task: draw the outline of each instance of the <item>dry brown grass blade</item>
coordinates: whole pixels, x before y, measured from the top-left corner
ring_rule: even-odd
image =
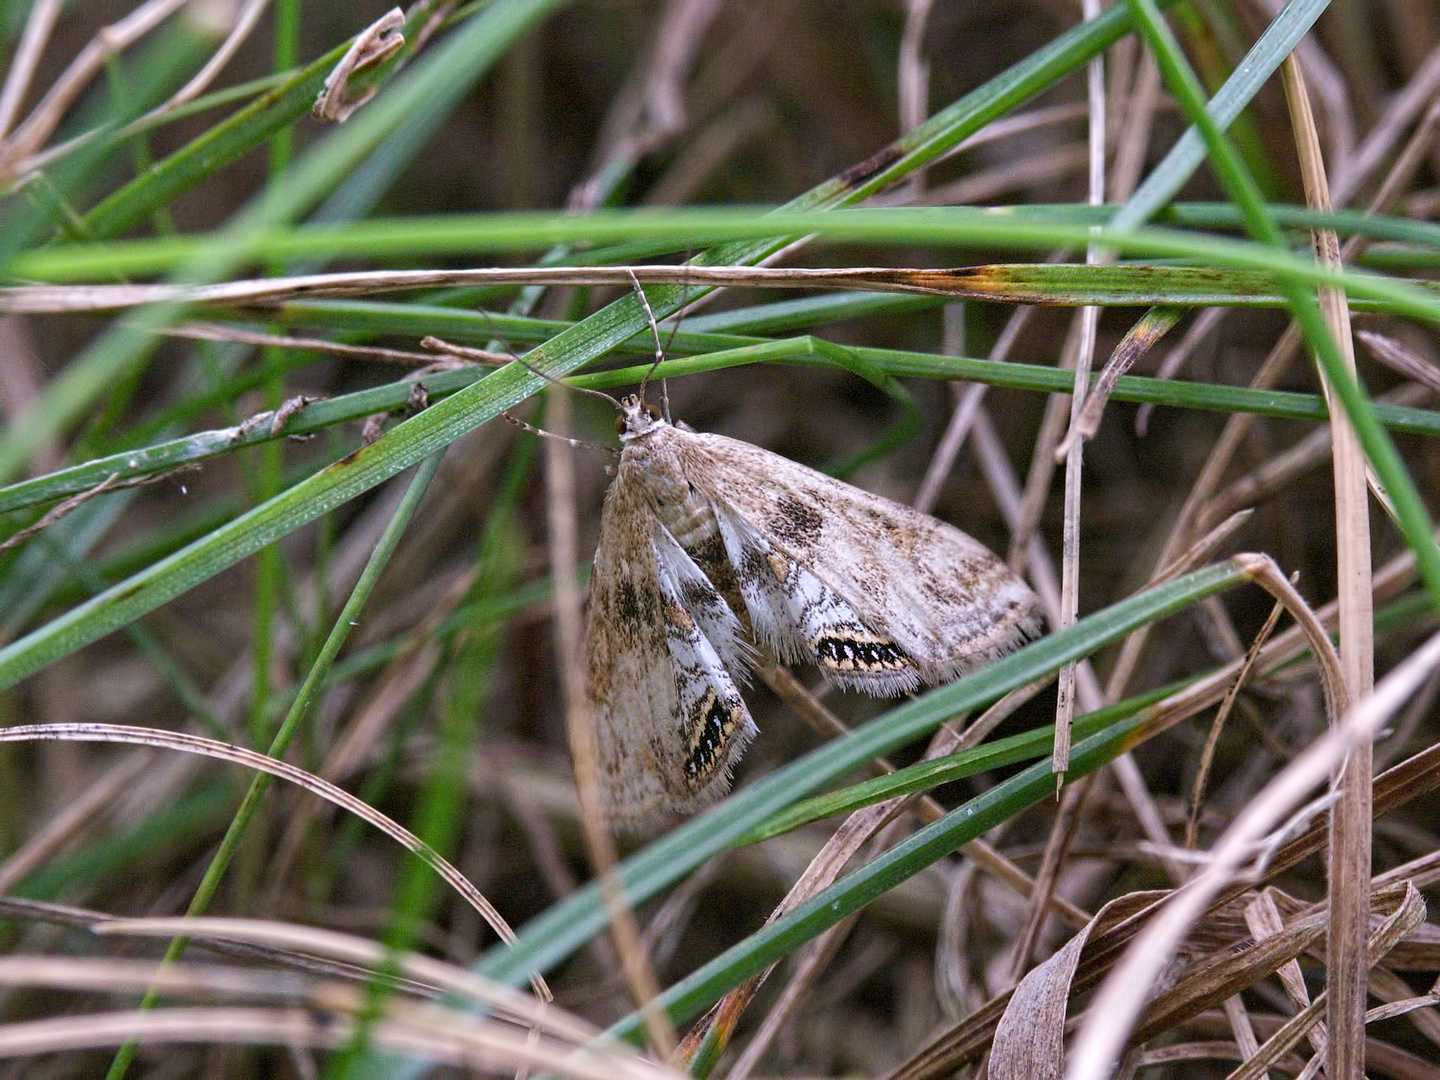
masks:
[[[1015,988],[995,1031],[989,1063],[990,1075],[998,1080],[1029,1080],[1040,1077],[1058,1077],[1063,1064],[1063,1041],[1071,984],[1090,930],[1088,926],[1068,941],[1060,950],[1028,972]],[[1107,908],[1096,915],[1096,923],[1105,917]]]
[[[49,89],[25,120],[0,145],[0,180],[14,177],[17,163],[40,148],[49,138],[83,90],[102,69],[106,61],[149,33],[186,4],[190,0],[148,0],[125,17],[96,34]]]
[[[1116,140],[1117,146],[1110,177],[1111,202],[1122,203],[1130,197],[1139,181],[1150,145],[1151,130],[1162,102],[1160,70],[1148,50],[1140,50],[1139,69],[1135,76],[1133,92],[1124,104],[1122,121],[1118,115],[1122,110],[1116,108],[1111,112],[1122,125]]]
[[[240,943],[329,959],[377,971],[389,963],[412,980],[491,1008],[525,1026],[576,1040],[591,1040],[600,1034],[598,1028],[566,1012],[504,985],[476,975],[465,968],[413,952],[396,953],[379,942],[330,929],[268,920],[204,916],[193,918],[114,919],[91,927],[94,934],[166,938],[181,934],[201,940]]]
[[[1315,1024],[1325,1010],[1332,990],[1326,988],[1309,1006],[1297,1013],[1261,1046],[1259,1053],[1230,1074],[1226,1080],[1259,1080],[1281,1055],[1294,1047]],[[1373,933],[1367,933],[1365,960],[1367,968],[1381,960],[1403,938],[1423,922],[1425,915],[1425,903],[1417,890],[1406,882],[1403,900]],[[1329,1042],[1331,1060],[1335,1057],[1337,1035],[1332,1027]],[[1360,1041],[1354,1050],[1363,1060],[1364,1035],[1363,1014]],[[1316,1072],[1326,1056],[1317,1053],[1314,1064]],[[1367,909],[1370,892],[1366,889]],[[1307,1073],[1314,1074],[1307,1065]]]
[[[88,957],[60,957],[19,954],[0,958],[0,985],[39,987],[58,990],[115,993],[143,992],[149,984],[171,995],[242,997],[270,1001],[304,1000],[316,987],[315,981],[293,972],[243,968],[191,961],[162,966],[151,961]]]
[[[192,950],[221,955],[250,964],[264,964],[306,973],[314,976],[353,982],[380,983],[404,993],[427,999],[440,997],[443,991],[430,983],[394,974],[378,975],[367,966],[334,959],[325,959],[316,954],[304,954],[282,947],[223,940],[211,940],[192,946]],[[17,921],[38,923],[92,932],[101,924],[120,920],[116,916],[92,909],[0,896],[0,914]],[[268,924],[290,927],[294,924]]]
[[[886,1080],[937,1080],[950,1075],[978,1057],[990,1044],[993,1032],[1010,999],[1011,992],[1005,990],[941,1034],[886,1076]],[[1074,981],[1077,993],[1093,987],[1110,969],[1162,903],[1174,895],[1169,891],[1127,895],[1131,903],[1128,914],[1122,911],[1111,912],[1112,921],[1091,931],[1090,942]],[[1375,807],[1381,815],[1406,805],[1440,787],[1440,746],[1432,746],[1377,778]],[[1319,820],[1276,852],[1267,865],[1264,877],[1273,878],[1323,849],[1327,832],[1326,822]],[[1434,853],[1375,877],[1372,886],[1377,889],[1414,879],[1416,887],[1424,887],[1434,879],[1419,870],[1421,862],[1440,873],[1440,853]],[[1219,893],[1210,909],[1214,913],[1243,898],[1250,889],[1250,883],[1235,883]],[[1285,636],[1299,637],[1298,628],[1276,637],[1267,652],[1282,646]],[[1324,917],[1319,906],[1300,912],[1295,918]],[[1256,1025],[1265,1035],[1266,1017],[1256,1017]],[[1270,659],[1283,655],[1276,651]]]
[[[1422,358],[1399,342],[1392,338],[1373,331],[1359,330],[1355,334],[1366,346],[1374,359],[1395,371],[1440,394],[1440,367]]]
[[[20,41],[13,54],[0,95],[0,140],[8,134],[17,116],[42,54],[63,6],[63,0],[38,0],[31,7]]]
[[[1236,994],[1226,998],[1223,1004],[1223,1010],[1235,1040],[1236,1060],[1244,1061],[1258,1052],[1259,1043],[1252,1020],[1240,995]]]
[[[1245,907],[1244,913],[1247,927],[1257,941],[1280,934],[1285,928],[1272,888],[1259,892]],[[1290,960],[1278,970],[1277,975],[1292,1003],[1298,1009],[1304,1009],[1312,1003],[1298,960]],[[1308,1033],[1308,1038],[1315,1053],[1323,1055],[1328,1040],[1327,1029],[1322,1022],[1317,1022]]]
[[[1142,1005],[1145,994],[1193,922],[1258,853],[1263,859],[1267,845],[1286,840],[1287,820],[1318,783],[1326,779],[1357,743],[1370,741],[1383,723],[1399,709],[1440,661],[1440,638],[1437,634],[1403,661],[1366,697],[1346,712],[1341,721],[1287,765],[1249,804],[1211,850],[1211,861],[1174,896],[1134,939],[1097,994],[1092,1011],[1105,1021],[1085,1024],[1077,1038],[1071,1062],[1073,1080],[1097,1080],[1109,1072]],[[1332,1027],[1332,1041],[1341,1037]]]
[[[443,878],[483,918],[503,941],[514,942],[514,931],[494,907],[463,874],[411,832],[360,799],[305,770],[257,752],[191,734],[121,725],[75,723],[44,725],[23,725],[0,729],[0,742],[69,741],[131,744],[194,754],[241,765],[293,783],[368,822],[417,856]],[[551,996],[538,972],[533,977],[536,993],[547,1001]]]
[[[1332,724],[1338,723],[1353,702],[1343,672],[1340,659],[1327,633],[1325,622],[1306,602],[1269,556],[1241,553],[1231,558],[1247,575],[1280,602],[1295,620],[1305,637],[1317,664],[1321,688],[1324,692],[1326,708]]]
[[[294,1008],[180,1007],[86,1015],[0,1025],[0,1057],[20,1057],[83,1049],[110,1048],[129,1042],[145,1044],[245,1044],[339,1049],[352,1041],[360,1026],[353,1016],[360,1013],[366,1000],[363,994],[347,990],[337,994],[339,1001]],[[673,1080],[678,1074],[633,1056],[581,1048],[523,1033],[467,1015],[392,1000],[382,1006],[382,1016],[366,1024],[367,1043],[380,1049],[438,1063],[484,1071],[545,1070],[580,1080],[608,1080],[619,1077],[641,1080]]]
[[[1296,921],[1273,934],[1233,949],[1225,949],[1188,967],[1176,976],[1176,984],[1148,1004],[1130,1040],[1136,1046],[1165,1032],[1294,962],[1297,957],[1321,943],[1327,935],[1327,918],[1323,909]],[[1402,938],[1416,929],[1424,919],[1424,903],[1418,890],[1408,882],[1375,890],[1375,907],[1386,914],[1387,929],[1380,938],[1384,949],[1375,956],[1376,962]]]
[[[1406,981],[1385,966],[1375,966],[1370,973],[1370,989],[1371,995],[1388,1004],[1416,1001],[1413,990]],[[1403,1014],[1416,1030],[1440,1051],[1440,1013],[1432,1007],[1440,1002],[1432,1002],[1427,1006],[1419,1006],[1406,1009]],[[1376,1018],[1367,1013],[1367,1025],[1374,1023]],[[1432,985],[1431,996],[1435,993],[1436,987]]]
[[[1327,963],[1329,1047],[1326,1071],[1331,1080],[1360,1080],[1364,1071],[1365,1014],[1368,966],[1365,949],[1369,926],[1368,890],[1360,886],[1370,878],[1371,853],[1373,756],[1370,741],[1358,742],[1343,767],[1341,799],[1333,811],[1328,873],[1332,920]],[[1367,695],[1374,680],[1374,659],[1371,549],[1364,452],[1345,412],[1331,405],[1331,419],[1334,465],[1340,657],[1346,686],[1352,701]],[[1327,177],[1303,74],[1297,57],[1292,54],[1283,64],[1284,85],[1292,119],[1308,206],[1327,212],[1331,207]],[[1343,293],[1325,287],[1319,294],[1321,312],[1352,376],[1356,369],[1348,305]],[[1342,266],[1338,239],[1333,231],[1321,230],[1312,234],[1317,261],[1334,270]],[[1333,397],[1322,373],[1327,399]]]
[[[1033,1077],[1058,1076],[1063,1059],[1063,1035],[1072,983],[1085,945],[1092,935],[1131,916],[1154,900],[1155,894],[1130,893],[1105,904],[1090,923],[1047,960],[1033,968],[1009,993],[991,1001],[981,1010],[998,1012],[990,1061],[991,1072],[998,1076],[1023,1080]],[[892,1077],[933,1075],[929,1072],[907,1070],[894,1073]]]

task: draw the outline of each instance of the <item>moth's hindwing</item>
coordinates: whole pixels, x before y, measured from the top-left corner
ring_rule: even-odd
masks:
[[[702,635],[710,643],[722,664],[734,675],[747,682],[748,665],[754,662],[754,651],[744,639],[741,624],[719,591],[692,558],[663,525],[656,521],[653,539],[662,583],[680,606],[694,618]]]
[[[727,789],[733,764],[756,733],[754,723],[711,637],[704,631],[696,610],[692,610],[670,568],[679,560],[659,554],[659,579],[664,600],[663,613],[678,702],[673,721],[679,734],[679,774],[690,793],[701,793],[720,785],[717,797]],[[720,623],[720,633],[731,640],[738,655],[738,622],[712,587],[713,602],[697,609],[711,624]],[[693,563],[657,522],[657,554],[669,543],[694,568]]]

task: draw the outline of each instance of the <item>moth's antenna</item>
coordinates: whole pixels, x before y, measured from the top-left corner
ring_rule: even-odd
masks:
[[[502,410],[501,415],[507,421],[534,434],[566,443],[574,447],[586,449],[618,457],[620,452],[613,448],[598,445],[546,431],[516,417],[507,410]],[[619,401],[610,395],[598,390],[572,386],[542,371],[507,349],[512,359],[540,378],[567,391],[578,391],[603,398],[618,409],[621,407]],[[422,347],[438,352],[466,359],[479,359],[493,354],[455,344],[433,336],[426,336],[421,343]]]
[[[546,373],[511,351],[506,350],[511,359],[544,381],[569,391],[584,393],[604,399],[618,410],[621,406],[619,400],[605,392],[589,388],[571,385]],[[485,362],[488,357],[493,364],[493,353],[458,345],[433,336],[427,336],[421,340],[422,347],[457,357]]]
[[[573,447],[601,453],[615,457],[620,457],[620,451],[615,449],[560,435],[540,428],[516,417],[507,410],[502,410],[500,415],[507,421],[535,435],[565,443]]]
[[[662,351],[668,353],[675,338],[678,333],[688,305],[688,292],[689,284],[688,273],[689,263],[687,254],[687,261],[681,265],[686,272],[682,275],[682,296],[680,305],[674,315],[674,319]],[[672,422],[670,414],[668,392],[668,381],[662,377],[661,384],[665,418],[668,422]]]
[[[690,255],[687,248],[686,261],[681,264],[682,274],[682,297],[680,306],[673,315],[666,319],[672,323],[665,341],[665,353],[669,352],[676,336],[678,335],[688,304],[688,296],[689,282],[688,271],[690,267],[689,259]]]
[[[644,400],[645,389],[653,373],[664,360],[664,350],[659,336],[658,325],[646,295],[634,271],[627,267],[627,272],[646,315],[655,345],[655,359],[640,383],[640,399]],[[667,423],[672,423],[666,381],[661,379],[663,413]]]

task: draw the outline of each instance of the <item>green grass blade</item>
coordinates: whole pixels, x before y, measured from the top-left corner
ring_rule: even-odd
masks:
[[[306,719],[318,689],[357,622],[358,617],[400,541],[438,467],[442,455],[438,452],[421,464],[376,545],[292,704],[266,752],[270,758],[283,759],[301,723]],[[186,917],[198,917],[206,912],[262,800],[274,780],[268,772],[254,775],[186,910]],[[110,1076],[124,1076],[138,1045],[129,1041],[118,1049],[110,1070]],[[181,936],[170,941],[160,963],[173,964],[183,956],[190,938]],[[137,1007],[144,1013],[159,1004],[160,992],[151,988]]]
[[[752,844],[781,835],[805,824],[854,811],[899,796],[925,791],[977,774],[1049,754],[1053,739],[1052,724],[1023,733],[986,743],[965,751],[936,758],[799,802],[741,838],[736,844]],[[1174,683],[1076,718],[1072,730],[1077,741],[1132,717],[1135,713],[1183,688],[1184,683]]]
[[[1417,559],[1418,568],[1439,608],[1440,604],[1440,546],[1436,542],[1431,518],[1397,449],[1376,418],[1367,395],[1345,363],[1319,309],[1317,299],[1304,276],[1283,272],[1279,278],[1295,319],[1345,409],[1368,460],[1388,492],[1401,530]],[[1254,182],[1205,107],[1199,84],[1153,0],[1127,0],[1173,94],[1202,134],[1214,168],[1246,220],[1246,229],[1271,248],[1281,248],[1284,242]]]
[[[1031,806],[1055,796],[1055,777],[1047,758],[966,803],[913,834],[778,920],[768,924],[663,992],[659,999],[674,1022],[689,1019],[719,999],[724,993],[788,955],[840,921],[959,848]],[[1149,717],[1143,711],[1073,746],[1067,777],[1084,776],[1132,748],[1137,730],[1142,730]],[[634,1040],[639,1035],[638,1019],[632,1015],[610,1029],[609,1034]]]
[[[396,78],[390,89],[309,150],[289,170],[237,215],[228,227],[206,239],[199,253],[178,270],[178,280],[196,282],[217,280],[250,259],[253,236],[304,213],[339,183],[414,112],[440,99],[454,103],[512,42],[561,0],[496,0]],[[38,446],[67,429],[113,381],[141,365],[154,344],[153,332],[180,317],[180,306],[167,304],[144,309],[129,322],[114,325],[69,365],[19,421],[0,434],[0,481],[15,475]]]
[[[1227,129],[1239,116],[1329,5],[1329,0],[1291,0],[1269,25],[1206,107],[1218,128]],[[1116,229],[1132,228],[1152,218],[1180,189],[1206,158],[1206,144],[1199,127],[1192,124],[1167,155],[1138,188],[1110,222]]]
[[[308,405],[276,437],[264,423],[243,433],[232,427],[205,431],[100,458],[0,488],[0,514],[87,492],[113,475],[122,481],[200,462],[279,437],[308,434],[404,406],[413,384],[405,379]],[[1248,413],[1282,419],[1322,422],[1329,418],[1325,403],[1319,395],[1138,376],[1123,376],[1112,395],[1115,400],[1177,408]],[[871,370],[892,377],[974,381],[1004,388],[1056,394],[1074,388],[1071,376],[1052,367],[853,346],[844,350]],[[762,362],[774,362],[854,369],[813,346],[814,338],[768,342],[740,337],[682,331],[671,341],[675,353],[702,347],[731,346],[687,358],[668,360],[657,370],[657,376],[675,378]],[[401,305],[364,305],[363,319],[350,319],[352,308],[330,307],[336,326],[362,321],[374,329],[401,333],[416,325],[445,325],[440,334],[458,340],[486,340],[505,317]],[[1379,422],[1395,432],[1440,437],[1440,411],[1377,403],[1372,407]],[[648,369],[647,364],[570,377],[571,384],[596,390],[635,385]],[[436,402],[477,381],[484,369],[467,368],[428,375],[423,382]],[[520,337],[558,325],[538,322],[526,325],[510,317],[506,325]],[[648,347],[641,341],[632,350],[644,355]]]
[[[512,364],[401,425],[381,441],[350,456],[162,562],[0,651],[0,689],[119,627],[416,461],[527,397],[542,385],[538,378]],[[291,171],[283,188],[272,187],[190,265],[186,280],[207,280],[244,261],[257,233],[307,208],[430,93],[454,94],[494,58],[492,50],[530,24],[544,5],[500,0],[428,56],[350,122],[315,148]],[[791,201],[790,208],[836,206],[862,197],[946,151],[991,119],[1038,92],[1118,38],[1129,27],[1128,17],[1118,8],[1071,31],[944,110],[869,161]],[[173,305],[162,305],[106,333],[51,388],[59,398],[32,412],[42,418],[0,436],[0,479],[14,473],[35,447],[65,425],[101,388],[144,355],[151,329],[179,314]],[[633,296],[627,295],[533,351],[528,361],[553,377],[562,376],[647,328],[647,315]],[[787,242],[784,237],[735,242],[703,253],[698,262],[726,264],[758,261]],[[651,305],[660,318],[668,315],[696,292],[669,286],[652,292]]]

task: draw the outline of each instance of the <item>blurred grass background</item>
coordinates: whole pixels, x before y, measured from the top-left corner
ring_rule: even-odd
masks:
[[[578,822],[553,636],[545,474],[535,438],[492,416],[542,387],[526,373],[427,372],[433,410],[403,409],[424,333],[519,353],[555,335],[523,314],[574,326],[533,361],[560,375],[644,326],[625,285],[561,290],[461,287],[254,308],[57,313],[12,306],[0,320],[1,494],[0,617],[3,724],[107,723],[190,732],[288,757],[405,824],[449,858],[517,929],[556,908],[592,877]],[[717,234],[660,220],[634,241],[549,247],[566,222],[467,216],[506,211],[783,204],[855,168],[919,121],[1036,59],[1081,20],[1077,5],[1057,3],[486,3],[412,10],[403,52],[365,74],[379,94],[340,127],[308,117],[309,104],[351,37],[386,13],[384,5],[275,2],[198,104],[114,135],[194,75],[243,9],[213,0],[187,5],[98,70],[46,139],[1,163],[10,283],[43,280],[72,247],[85,257],[55,280],[119,285],[166,271],[179,282],[411,267],[566,264],[676,261],[711,250]],[[258,800],[242,836],[232,825],[249,776],[201,758],[109,746],[41,742],[0,746],[0,879],[5,897],[125,916],[182,913],[213,887],[208,911],[334,927],[471,965],[496,943],[476,912],[378,833],[283,783]],[[895,379],[820,358],[750,365],[668,380],[675,417],[822,468],[848,462],[847,480],[904,503],[915,499],[965,385],[944,380],[943,356],[987,357],[1016,306],[891,292],[831,295],[776,287],[730,288],[677,320],[672,356],[716,351],[696,334],[814,335],[903,375],[907,351],[937,357],[932,377]],[[928,854],[867,905],[823,965],[768,982],[733,1034],[714,1024],[694,1070],[728,1074],[768,1016],[783,1017],[757,1067],[762,1075],[933,1075],[916,1056],[1073,932],[1052,918],[1014,971],[1027,900],[959,855]],[[1232,413],[1197,408],[1201,385],[1246,386],[1285,330],[1288,314],[1274,307],[1236,307],[1202,334],[1193,311],[1132,369],[1153,376],[1183,340],[1186,356],[1168,406],[1148,410],[1128,383],[1087,447],[1079,528],[1078,611],[1106,615],[1149,582],[1194,482]],[[1390,138],[1345,201],[1364,208],[1410,137],[1421,142],[1384,221],[1434,219],[1440,170],[1422,115],[1437,82],[1440,8],[1335,0],[1302,51],[1334,187],[1377,132]],[[1021,105],[950,125],[996,136],[903,176],[870,204],[1080,207],[1087,196],[1087,96],[1082,56]],[[683,866],[676,848],[652,848],[658,884],[636,897],[644,945],[663,988],[749,941],[835,830],[832,820]],[[1276,476],[1224,506],[1255,511],[1217,550],[1268,553],[1316,608],[1336,597],[1337,521],[1328,453],[1314,420],[1260,418],[1241,440],[1224,479]],[[990,842],[1033,877],[1055,835],[1072,830],[1052,889],[1088,913],[1115,896],[1174,883],[1115,781],[1101,781],[1057,832],[1053,797],[1015,804]],[[1248,682],[1219,740],[1200,824],[1202,848],[1327,720],[1313,667],[1302,660]],[[394,1061],[284,1047],[165,1045],[16,1057],[5,1075],[293,1076],[400,1073]],[[1110,182],[1107,203],[1122,203],[1188,127],[1135,34],[1106,52]],[[1272,599],[1240,588],[1165,621],[1116,700],[1237,661],[1265,622]],[[780,265],[932,267],[1043,260],[1041,211],[969,241],[884,234],[811,244]],[[993,387],[982,409],[1021,486],[1033,475],[1043,547],[1061,552],[1065,485],[1036,471],[1054,449],[1041,392]],[[1229,130],[1240,161],[1270,203],[1306,204],[1287,99],[1273,77]],[[1275,14],[1267,3],[1178,4],[1170,20],[1209,93],[1217,91]],[[1212,711],[1134,746],[1154,808],[1179,845]],[[67,488],[63,469],[237,424],[302,396],[313,399],[275,439],[269,421],[169,459],[198,466],[69,505],[63,500],[132,474],[108,462]],[[557,1003],[604,1028],[632,1014],[612,943],[604,935],[548,963]],[[1006,555],[1013,528],[975,441],[943,472],[932,511]],[[3,911],[6,953],[159,956],[155,943],[96,942],[78,917],[29,906]],[[826,743],[759,682],[746,696],[762,732],[737,777],[739,789]],[[97,0],[60,13],[16,115],[22,121],[99,29],[127,16],[129,4]],[[1433,798],[1375,821],[1373,873],[1437,852]],[[1007,359],[1041,367],[1074,366],[1076,307],[1033,307]],[[1436,1023],[1411,1017],[1371,1029],[1380,1075],[1435,1076]],[[6,1024],[135,1005],[138,994],[76,993],[0,987]],[[1375,668],[1387,672],[1434,629],[1434,605],[1379,596]],[[1436,743],[1435,678],[1377,747],[1378,770]],[[389,251],[362,231],[364,220],[451,216],[456,243]],[[1434,383],[1399,374],[1360,353],[1360,381],[1414,409],[1412,428],[1434,422]],[[372,580],[332,669],[315,663],[387,525],[399,543]],[[1424,281],[1437,238],[1417,228],[1406,243],[1373,241],[1370,261],[1401,280]],[[1355,320],[1434,366],[1433,330],[1380,303]],[[575,457],[579,549],[593,551],[607,459]],[[1396,437],[1414,489],[1433,506],[1440,461],[1434,434]],[[1093,361],[1100,367],[1147,307],[1134,288],[1100,314]],[[1011,762],[930,789],[941,811],[966,804],[1017,773]],[[1307,902],[1326,896],[1323,857],[1288,866],[1275,884]],[[1057,710],[1048,686],[996,728],[995,739],[1045,727]],[[355,244],[336,258],[284,251],[308,220]],[[610,446],[613,418],[601,403],[574,397],[574,434]],[[1371,501],[1373,565],[1404,558],[1407,539]],[[11,71],[40,4],[10,2],[0,16]],[[824,704],[850,726],[890,717],[893,704],[835,693]],[[1202,167],[1175,195],[1185,203],[1224,205],[1226,172]],[[1245,1002],[1262,1021],[1292,1006],[1274,977],[1248,988]],[[1148,1075],[1225,1076],[1232,1066],[1195,1057]],[[1315,365],[1300,360],[1275,388],[1317,396]],[[703,290],[663,285],[649,290],[661,318]],[[356,459],[366,414],[388,414],[391,433]],[[1215,1007],[1167,1036],[1182,1043],[1214,1037]],[[411,355],[337,354],[294,345],[298,337]],[[382,480],[444,448],[432,478]],[[1055,227],[1055,245],[1083,263],[1085,232]],[[723,824],[742,832],[770,815],[740,802]],[[307,673],[324,681],[308,713],[290,708]],[[743,975],[739,967],[686,1007],[706,1005]],[[903,816],[866,859],[919,827]],[[212,341],[158,333],[183,317]],[[96,129],[100,133],[48,161],[34,155]],[[200,249],[166,255],[169,236],[202,237]],[[372,470],[352,483],[328,464],[344,460]],[[920,115],[914,112],[915,55],[925,58]],[[852,784],[869,752],[833,766]],[[1286,238],[1307,259],[1309,232],[1295,227]],[[648,339],[628,344],[626,364],[644,362]],[[913,742],[891,755],[902,766],[922,755]],[[1096,656],[1102,686],[1119,649]],[[543,425],[555,401],[520,413]],[[272,742],[289,712],[294,742]],[[819,927],[777,946],[796,953]],[[786,984],[807,988],[781,1010]]]

